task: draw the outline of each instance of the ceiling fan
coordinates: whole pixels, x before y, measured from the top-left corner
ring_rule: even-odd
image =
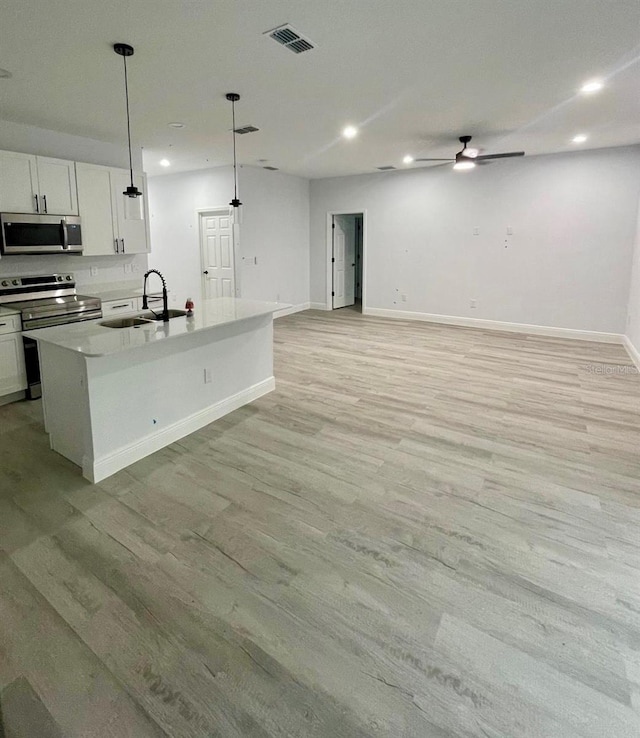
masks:
[[[465,135],[458,138],[463,145],[462,150],[457,153],[454,158],[445,159],[437,158],[415,158],[416,162],[454,162],[454,169],[459,170],[471,169],[475,167],[477,163],[495,159],[517,157],[526,155],[524,151],[500,153],[494,154],[479,154],[478,150],[467,147],[473,137],[469,135]]]

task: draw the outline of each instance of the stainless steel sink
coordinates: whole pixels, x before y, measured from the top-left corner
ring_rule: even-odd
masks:
[[[150,312],[148,313],[143,313],[140,317],[148,320],[159,321],[163,320],[163,316],[162,309],[155,314]],[[174,309],[168,309],[168,315],[169,319],[177,317],[185,316],[188,312],[184,310]]]
[[[136,327],[143,325],[148,325],[151,321],[140,317],[125,317],[101,322],[100,325],[105,327],[118,329]]]

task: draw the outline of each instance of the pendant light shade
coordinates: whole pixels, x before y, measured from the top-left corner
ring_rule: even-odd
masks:
[[[232,127],[233,149],[233,165],[234,187],[234,198],[230,201],[232,222],[235,224],[240,224],[242,220],[242,204],[238,198],[237,185],[237,167],[236,144],[235,104],[240,99],[240,95],[236,93],[226,93],[226,99],[230,101],[232,105]]]
[[[122,43],[117,43],[113,45],[114,52],[123,57],[124,69],[125,92],[127,123],[128,147],[130,170],[130,184],[123,193],[125,195],[131,198],[137,198],[143,194],[134,184],[133,179],[132,156],[130,118],[128,85],[127,66],[126,59],[134,54],[134,48],[128,44]]]

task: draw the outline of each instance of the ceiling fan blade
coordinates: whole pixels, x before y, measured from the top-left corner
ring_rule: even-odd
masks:
[[[474,158],[476,161],[485,160],[516,157],[522,156],[526,155],[524,151],[520,151],[518,152],[510,152],[495,154],[480,155]]]
[[[450,162],[454,162],[455,160],[456,159],[448,158],[445,159],[441,158],[417,158],[413,160],[416,162],[427,162],[431,161]]]

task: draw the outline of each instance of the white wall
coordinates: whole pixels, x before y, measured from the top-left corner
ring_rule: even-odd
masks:
[[[168,285],[177,302],[182,306],[188,297],[192,297],[197,303],[202,300],[198,210],[208,208],[227,207],[233,191],[233,171],[230,166],[152,177],[148,179],[150,216],[151,252],[149,259],[150,266],[158,269],[165,275]]]
[[[63,272],[74,272],[80,290],[90,291],[91,285],[115,284],[140,279],[147,266],[147,255],[133,255],[94,257],[87,257],[60,255],[4,256],[0,259],[0,276],[27,275]],[[0,149],[111,166],[128,168],[128,152],[127,147],[8,121],[0,120]],[[133,151],[135,167],[142,168],[141,150]],[[94,276],[90,274],[91,267],[98,268],[98,273]]]
[[[640,146],[499,161],[464,173],[444,167],[311,181],[311,302],[327,303],[326,213],[331,210],[366,211],[365,246],[366,307],[614,333],[624,333],[640,181]],[[471,299],[477,300],[477,309],[470,308]],[[507,227],[513,228],[513,236],[506,236]]]
[[[249,167],[239,169],[239,196],[244,205],[243,221],[239,229],[239,258],[236,270],[242,297],[252,299],[275,300],[279,294],[281,302],[308,303],[309,268],[308,218],[309,214],[308,181],[296,177]],[[227,206],[233,192],[233,171],[230,166],[149,178],[152,252],[150,256],[150,265],[162,271],[176,297],[176,302],[182,302],[190,295],[197,301],[202,300],[198,210]],[[257,257],[257,264],[248,265],[249,257]]]
[[[261,300],[285,302],[298,306],[309,302],[309,180],[277,172],[268,171],[261,168],[243,167],[240,173],[240,199],[245,203],[243,221],[240,227],[240,251],[245,258],[242,274],[242,296]],[[257,265],[249,264],[253,256],[257,258]]]
[[[640,202],[639,202],[636,234],[632,270],[631,283],[629,295],[626,336],[631,344],[631,352],[636,363],[640,370]]]
[[[4,120],[0,120],[0,150],[4,150],[20,152],[116,167],[129,168],[128,151],[126,146],[100,141]],[[139,147],[133,149],[134,168],[142,171],[142,152]]]

